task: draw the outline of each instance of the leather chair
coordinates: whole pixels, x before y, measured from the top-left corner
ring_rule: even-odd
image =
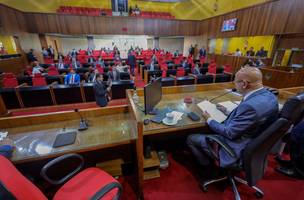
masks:
[[[202,74],[206,74],[208,71],[208,67],[202,67],[201,66],[200,71]]]
[[[19,88],[19,93],[22,100],[24,106],[27,107],[28,107],[49,106],[54,104],[53,103],[52,98],[50,90],[48,86],[39,86],[35,87],[25,87]]]
[[[197,84],[204,84],[213,83],[214,79],[213,75],[207,75],[201,74],[203,75],[197,75],[196,85]]]
[[[208,190],[207,186],[212,183],[223,181],[228,179],[232,185],[236,200],[240,200],[240,196],[236,186],[235,181],[247,185],[252,188],[257,192],[254,194],[258,197],[263,197],[264,193],[260,189],[255,186],[258,181],[263,177],[265,170],[267,166],[267,157],[271,149],[278,140],[282,138],[291,125],[298,123],[302,119],[304,111],[304,93],[289,99],[284,105],[278,118],[267,128],[259,135],[250,142],[244,150],[242,155],[242,159],[237,161],[231,165],[226,167],[225,168],[226,175],[222,177],[215,179],[206,181],[202,183],[202,187],[204,191]],[[208,145],[208,153],[214,160],[219,160],[217,153],[213,150],[213,144],[216,143],[225,151],[232,157],[235,157],[235,154],[232,148],[215,135],[210,135],[206,137],[206,141]],[[242,179],[234,175],[234,172],[240,172],[245,171],[245,180]]]
[[[53,83],[56,82],[59,84],[63,84],[63,76],[62,78],[59,74],[58,76],[45,76],[46,81],[48,85]]]
[[[172,77],[164,77],[164,79],[163,77],[161,81],[162,87],[167,86],[174,86],[175,84],[175,79]]]
[[[55,76],[59,75],[59,73],[56,67],[54,66],[50,66],[48,69],[48,75],[51,76]]]
[[[17,78],[19,86],[20,85],[25,84],[29,85],[33,85],[32,81],[32,77],[30,76],[18,76]]]
[[[191,76],[183,76],[181,77],[176,77],[176,85],[191,85],[195,84],[195,78]]]
[[[83,101],[79,85],[63,85],[60,84],[52,86],[57,104],[65,104],[78,103],[82,103]]]
[[[215,74],[215,83],[224,82],[228,82],[232,81],[232,75],[230,74],[223,73],[219,74]]]
[[[95,95],[93,85],[95,84],[91,83],[84,83],[82,86],[83,88],[86,101],[87,102],[92,102],[96,101],[95,99]]]
[[[119,81],[114,81],[113,80],[111,89],[112,93],[112,99],[115,99],[126,98],[126,90],[129,89],[134,89],[134,81],[128,80],[121,80]]]
[[[16,92],[17,91],[13,88],[2,88],[1,90],[0,88],[0,93],[5,105],[7,109],[16,109],[21,108]]]
[[[110,200],[119,200],[122,190],[121,184],[111,176],[102,170],[96,167],[88,168],[80,172],[84,165],[84,160],[79,154],[66,154],[55,159],[47,163],[41,170],[41,176],[48,182],[53,185],[59,185],[64,184],[55,194],[53,198],[55,200],[73,199]],[[5,199],[23,199],[42,200],[46,200],[47,198],[32,182],[25,178],[7,158],[0,156],[0,171],[6,173],[0,173],[0,182],[3,194],[6,195]],[[59,180],[53,180],[48,174],[49,171],[54,171],[56,166],[74,160],[78,164],[77,168]]]

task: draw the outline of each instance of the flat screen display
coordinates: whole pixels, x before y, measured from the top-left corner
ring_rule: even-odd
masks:
[[[162,97],[162,93],[161,78],[159,78],[154,81],[150,83],[144,87],[144,98],[145,110],[145,114],[149,114],[152,110],[153,112],[154,107],[158,104]]]
[[[222,28],[222,32],[229,31],[234,31],[236,29],[237,19],[238,18],[232,18],[234,19],[224,20]]]

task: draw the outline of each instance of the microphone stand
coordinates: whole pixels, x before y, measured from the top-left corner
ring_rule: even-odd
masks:
[[[88,126],[86,122],[83,118],[78,109],[75,109],[74,111],[79,114],[80,120],[79,126],[78,130],[80,131],[84,131],[84,130],[88,129]]]
[[[226,92],[209,100],[209,102],[211,102],[216,99],[220,97],[224,96],[230,93],[238,91],[234,88],[232,89],[231,90],[231,91]]]

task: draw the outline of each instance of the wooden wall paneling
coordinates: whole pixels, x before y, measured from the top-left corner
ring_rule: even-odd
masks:
[[[21,30],[21,28],[18,22],[18,18],[16,17],[22,17],[22,15],[16,15],[16,11],[15,10],[5,6],[0,5],[0,12],[1,24],[3,33],[9,34],[13,34],[18,33],[21,31],[25,31],[26,30]]]
[[[293,0],[292,8],[284,31],[286,33],[304,33],[304,24],[303,26],[304,14],[303,10],[304,8],[304,1],[302,0]]]
[[[82,34],[90,34],[91,32],[91,30],[89,28],[89,21],[88,16],[83,16],[79,17],[79,23],[78,25],[80,26]]]
[[[48,31],[51,33],[58,33],[60,31],[59,28],[57,19],[56,15],[47,15],[46,17],[48,24],[47,23],[48,27]]]
[[[278,42],[278,48],[285,49],[297,48],[301,48],[304,49],[304,34],[293,34],[291,35],[282,35]]]

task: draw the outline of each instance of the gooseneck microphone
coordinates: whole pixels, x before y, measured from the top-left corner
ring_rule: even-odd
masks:
[[[78,130],[80,131],[84,131],[84,130],[88,129],[88,124],[87,123],[83,118],[78,109],[75,109],[74,111],[79,114],[80,120],[79,126]]]
[[[224,96],[230,93],[238,91],[234,88],[229,91],[215,97],[209,100],[209,102],[211,102],[216,99],[220,97]]]

